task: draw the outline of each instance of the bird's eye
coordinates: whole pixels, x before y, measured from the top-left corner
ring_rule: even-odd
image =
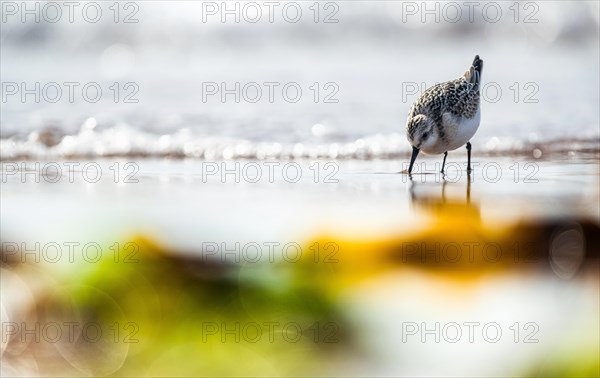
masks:
[[[425,132],[423,135],[423,139],[427,139],[428,135],[428,132]]]

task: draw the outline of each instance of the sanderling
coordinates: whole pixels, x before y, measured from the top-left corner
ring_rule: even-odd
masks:
[[[412,172],[414,162],[420,151],[429,154],[444,154],[441,172],[444,173],[444,167],[448,151],[455,150],[466,143],[468,157],[467,172],[471,173],[471,145],[469,141],[477,131],[480,123],[480,87],[483,62],[477,54],[471,66],[460,78],[435,85],[425,91],[412,106],[409,112],[406,131],[408,140],[413,148],[408,174]]]

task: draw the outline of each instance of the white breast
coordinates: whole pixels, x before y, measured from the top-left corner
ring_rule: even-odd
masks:
[[[466,144],[475,134],[480,124],[481,113],[480,106],[479,106],[475,115],[473,118],[457,117],[453,116],[448,113],[444,114],[443,119],[444,126],[448,140],[447,150],[454,150]]]

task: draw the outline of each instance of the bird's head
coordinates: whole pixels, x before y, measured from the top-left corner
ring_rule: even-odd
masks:
[[[438,137],[437,129],[433,121],[428,117],[422,114],[418,114],[410,118],[407,123],[407,138],[413,148],[411,159],[408,172],[411,173],[414,162],[421,149],[426,151],[437,143]]]
[[[427,147],[432,147],[437,143],[438,135],[433,121],[428,117],[422,114],[418,114],[407,121],[407,139],[414,148],[427,150]]]

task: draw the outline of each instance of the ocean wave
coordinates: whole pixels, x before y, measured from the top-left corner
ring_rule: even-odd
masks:
[[[155,134],[137,129],[129,125],[121,124],[101,130],[96,130],[95,125],[88,120],[76,134],[62,134],[59,129],[46,129],[31,132],[24,139],[16,136],[0,140],[0,159],[4,161],[40,159],[84,159],[114,157],[121,158],[192,158],[203,160],[279,159],[283,160],[306,159],[354,159],[359,160],[403,158],[410,155],[410,147],[402,133],[378,134],[367,135],[350,141],[321,143],[307,142],[285,143],[274,141],[252,141],[247,139],[218,136],[197,136],[186,128],[167,134]],[[593,153],[600,154],[600,139],[596,136],[586,138],[530,141],[507,137],[492,137],[476,146],[477,154],[490,156],[505,155],[526,155],[538,158],[560,154]]]

